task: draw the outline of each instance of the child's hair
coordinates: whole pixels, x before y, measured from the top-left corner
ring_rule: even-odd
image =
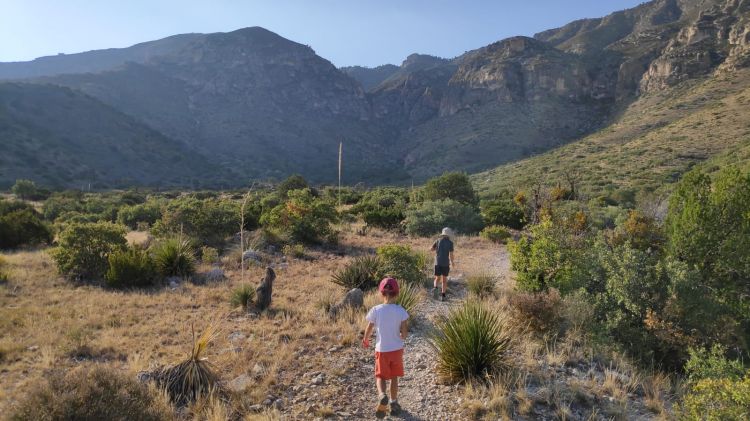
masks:
[[[395,297],[399,294],[397,292],[393,291],[381,291],[381,295],[385,296],[386,297]]]

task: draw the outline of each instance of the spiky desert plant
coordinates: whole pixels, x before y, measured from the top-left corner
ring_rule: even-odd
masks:
[[[182,239],[173,238],[165,240],[156,246],[153,251],[155,263],[160,274],[164,276],[172,276],[187,277],[191,275],[195,272],[195,253],[190,241]]]
[[[396,303],[402,306],[410,315],[423,298],[423,292],[419,285],[405,282],[400,285],[399,295],[397,296]]]
[[[509,367],[508,355],[511,343],[509,335],[500,316],[479,302],[469,301],[460,307],[441,317],[437,320],[435,332],[430,336],[430,344],[435,350],[438,357],[437,371],[439,376],[450,383],[457,383],[474,379],[481,380],[505,370]]]
[[[250,303],[252,302],[255,297],[255,290],[252,285],[248,284],[243,284],[233,290],[230,299],[230,304],[234,307],[238,307],[247,308]]]
[[[362,256],[356,258],[352,261],[344,268],[340,270],[333,275],[332,282],[342,286],[348,289],[358,288],[364,291],[377,287],[380,277],[379,271],[381,264],[380,259],[374,256]]]
[[[218,335],[216,324],[210,324],[196,340],[194,328],[190,326],[193,336],[193,348],[187,359],[162,371],[159,376],[159,383],[167,392],[172,402],[178,405],[184,405],[195,401],[199,398],[208,396],[213,393],[220,391],[219,378],[208,361],[203,355],[209,345]]]
[[[467,287],[470,293],[481,299],[491,296],[495,290],[496,279],[493,275],[485,273],[471,275],[467,279]]]

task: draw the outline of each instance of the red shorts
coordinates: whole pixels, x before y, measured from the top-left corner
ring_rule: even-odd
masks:
[[[375,352],[375,377],[385,380],[390,380],[396,377],[404,377],[403,354],[403,349],[389,352]]]

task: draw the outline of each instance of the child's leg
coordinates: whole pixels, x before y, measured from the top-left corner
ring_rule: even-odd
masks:
[[[436,288],[438,287],[438,279],[441,278],[437,275],[435,275],[434,278],[433,287]]]
[[[447,276],[443,275],[442,277],[441,275],[442,287],[442,293],[445,294],[447,289]]]
[[[397,401],[398,395],[398,377],[393,377],[395,378],[391,379],[390,386],[390,399],[393,403],[393,401]]]
[[[376,378],[376,383],[378,394],[379,397],[385,395],[386,395],[386,382],[385,380],[380,378]]]

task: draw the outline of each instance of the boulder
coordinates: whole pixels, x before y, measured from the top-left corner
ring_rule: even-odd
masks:
[[[362,290],[358,288],[354,288],[347,293],[339,302],[331,307],[328,314],[332,317],[336,317],[341,311],[348,307],[355,308],[359,308],[363,306],[364,302],[364,294]]]

